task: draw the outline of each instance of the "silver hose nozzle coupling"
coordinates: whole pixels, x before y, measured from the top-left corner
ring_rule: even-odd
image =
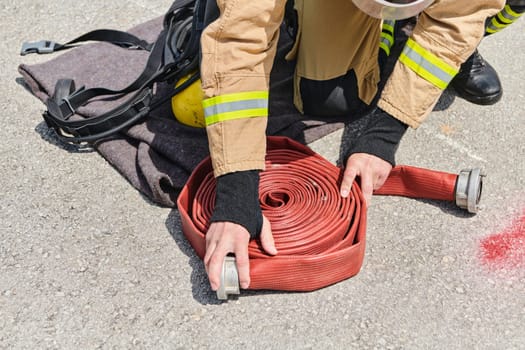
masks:
[[[227,300],[229,294],[240,294],[239,280],[235,257],[231,256],[226,256],[224,260],[221,272],[220,279],[220,286],[216,293],[219,300]]]
[[[456,190],[455,194],[456,198],[455,201],[457,206],[471,213],[476,213],[479,209],[479,205],[482,189],[483,178],[486,175],[478,168],[474,168],[472,169],[463,169],[459,174],[456,181]]]

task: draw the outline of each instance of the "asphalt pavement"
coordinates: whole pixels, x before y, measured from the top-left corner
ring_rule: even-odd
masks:
[[[393,197],[375,197],[369,209],[366,256],[359,275],[331,286],[309,293],[245,291],[238,297],[220,303],[209,287],[203,265],[182,235],[178,211],[154,205],[131,187],[129,183],[96,152],[70,152],[43,137],[49,132],[41,120],[44,105],[17,83],[17,64],[46,61],[49,56],[18,56],[22,42],[45,38],[64,41],[92,29],[107,27],[125,29],[165,13],[171,1],[133,0],[74,2],[31,0],[2,0],[0,29],[1,95],[0,157],[2,168],[0,186],[0,347],[4,349],[451,349],[525,349],[525,142],[525,65],[525,19],[482,42],[480,52],[498,70],[505,91],[501,102],[492,106],[475,106],[447,91],[422,127],[409,131],[399,147],[397,163],[456,173],[465,168],[480,167],[486,172],[480,212],[473,216],[449,203]],[[335,163],[355,132],[354,124],[310,144],[313,149]]]

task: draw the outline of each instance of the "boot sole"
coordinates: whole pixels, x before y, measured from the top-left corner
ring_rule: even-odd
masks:
[[[495,104],[501,100],[503,94],[503,90],[495,94],[484,96],[478,96],[459,91],[458,90],[454,88],[455,91],[457,95],[458,96],[472,103],[479,105],[491,105]]]

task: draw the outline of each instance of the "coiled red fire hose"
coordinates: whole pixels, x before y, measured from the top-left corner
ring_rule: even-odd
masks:
[[[358,273],[362,265],[365,249],[366,209],[363,196],[358,185],[354,184],[350,195],[343,199],[339,193],[339,186],[343,171],[305,146],[285,137],[268,137],[266,163],[266,169],[260,176],[260,200],[263,213],[270,221],[278,255],[268,256],[254,239],[249,245],[251,289],[262,289],[294,291],[312,291],[346,279]],[[209,158],[197,166],[179,196],[178,205],[184,234],[201,259],[205,256],[205,237],[214,205],[215,185],[211,162]],[[383,186],[373,194],[392,195],[453,201],[458,190],[458,175],[405,166],[396,166]],[[480,184],[475,189],[470,180],[460,194],[476,191],[476,205],[482,188]]]

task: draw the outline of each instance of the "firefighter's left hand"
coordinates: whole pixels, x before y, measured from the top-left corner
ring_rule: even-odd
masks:
[[[361,189],[368,205],[370,203],[373,192],[373,190],[379,189],[384,183],[392,169],[392,165],[388,162],[376,156],[365,153],[353,153],[347,160],[342,183],[340,189],[342,197],[347,197],[351,191],[351,187],[356,177],[359,176]]]

